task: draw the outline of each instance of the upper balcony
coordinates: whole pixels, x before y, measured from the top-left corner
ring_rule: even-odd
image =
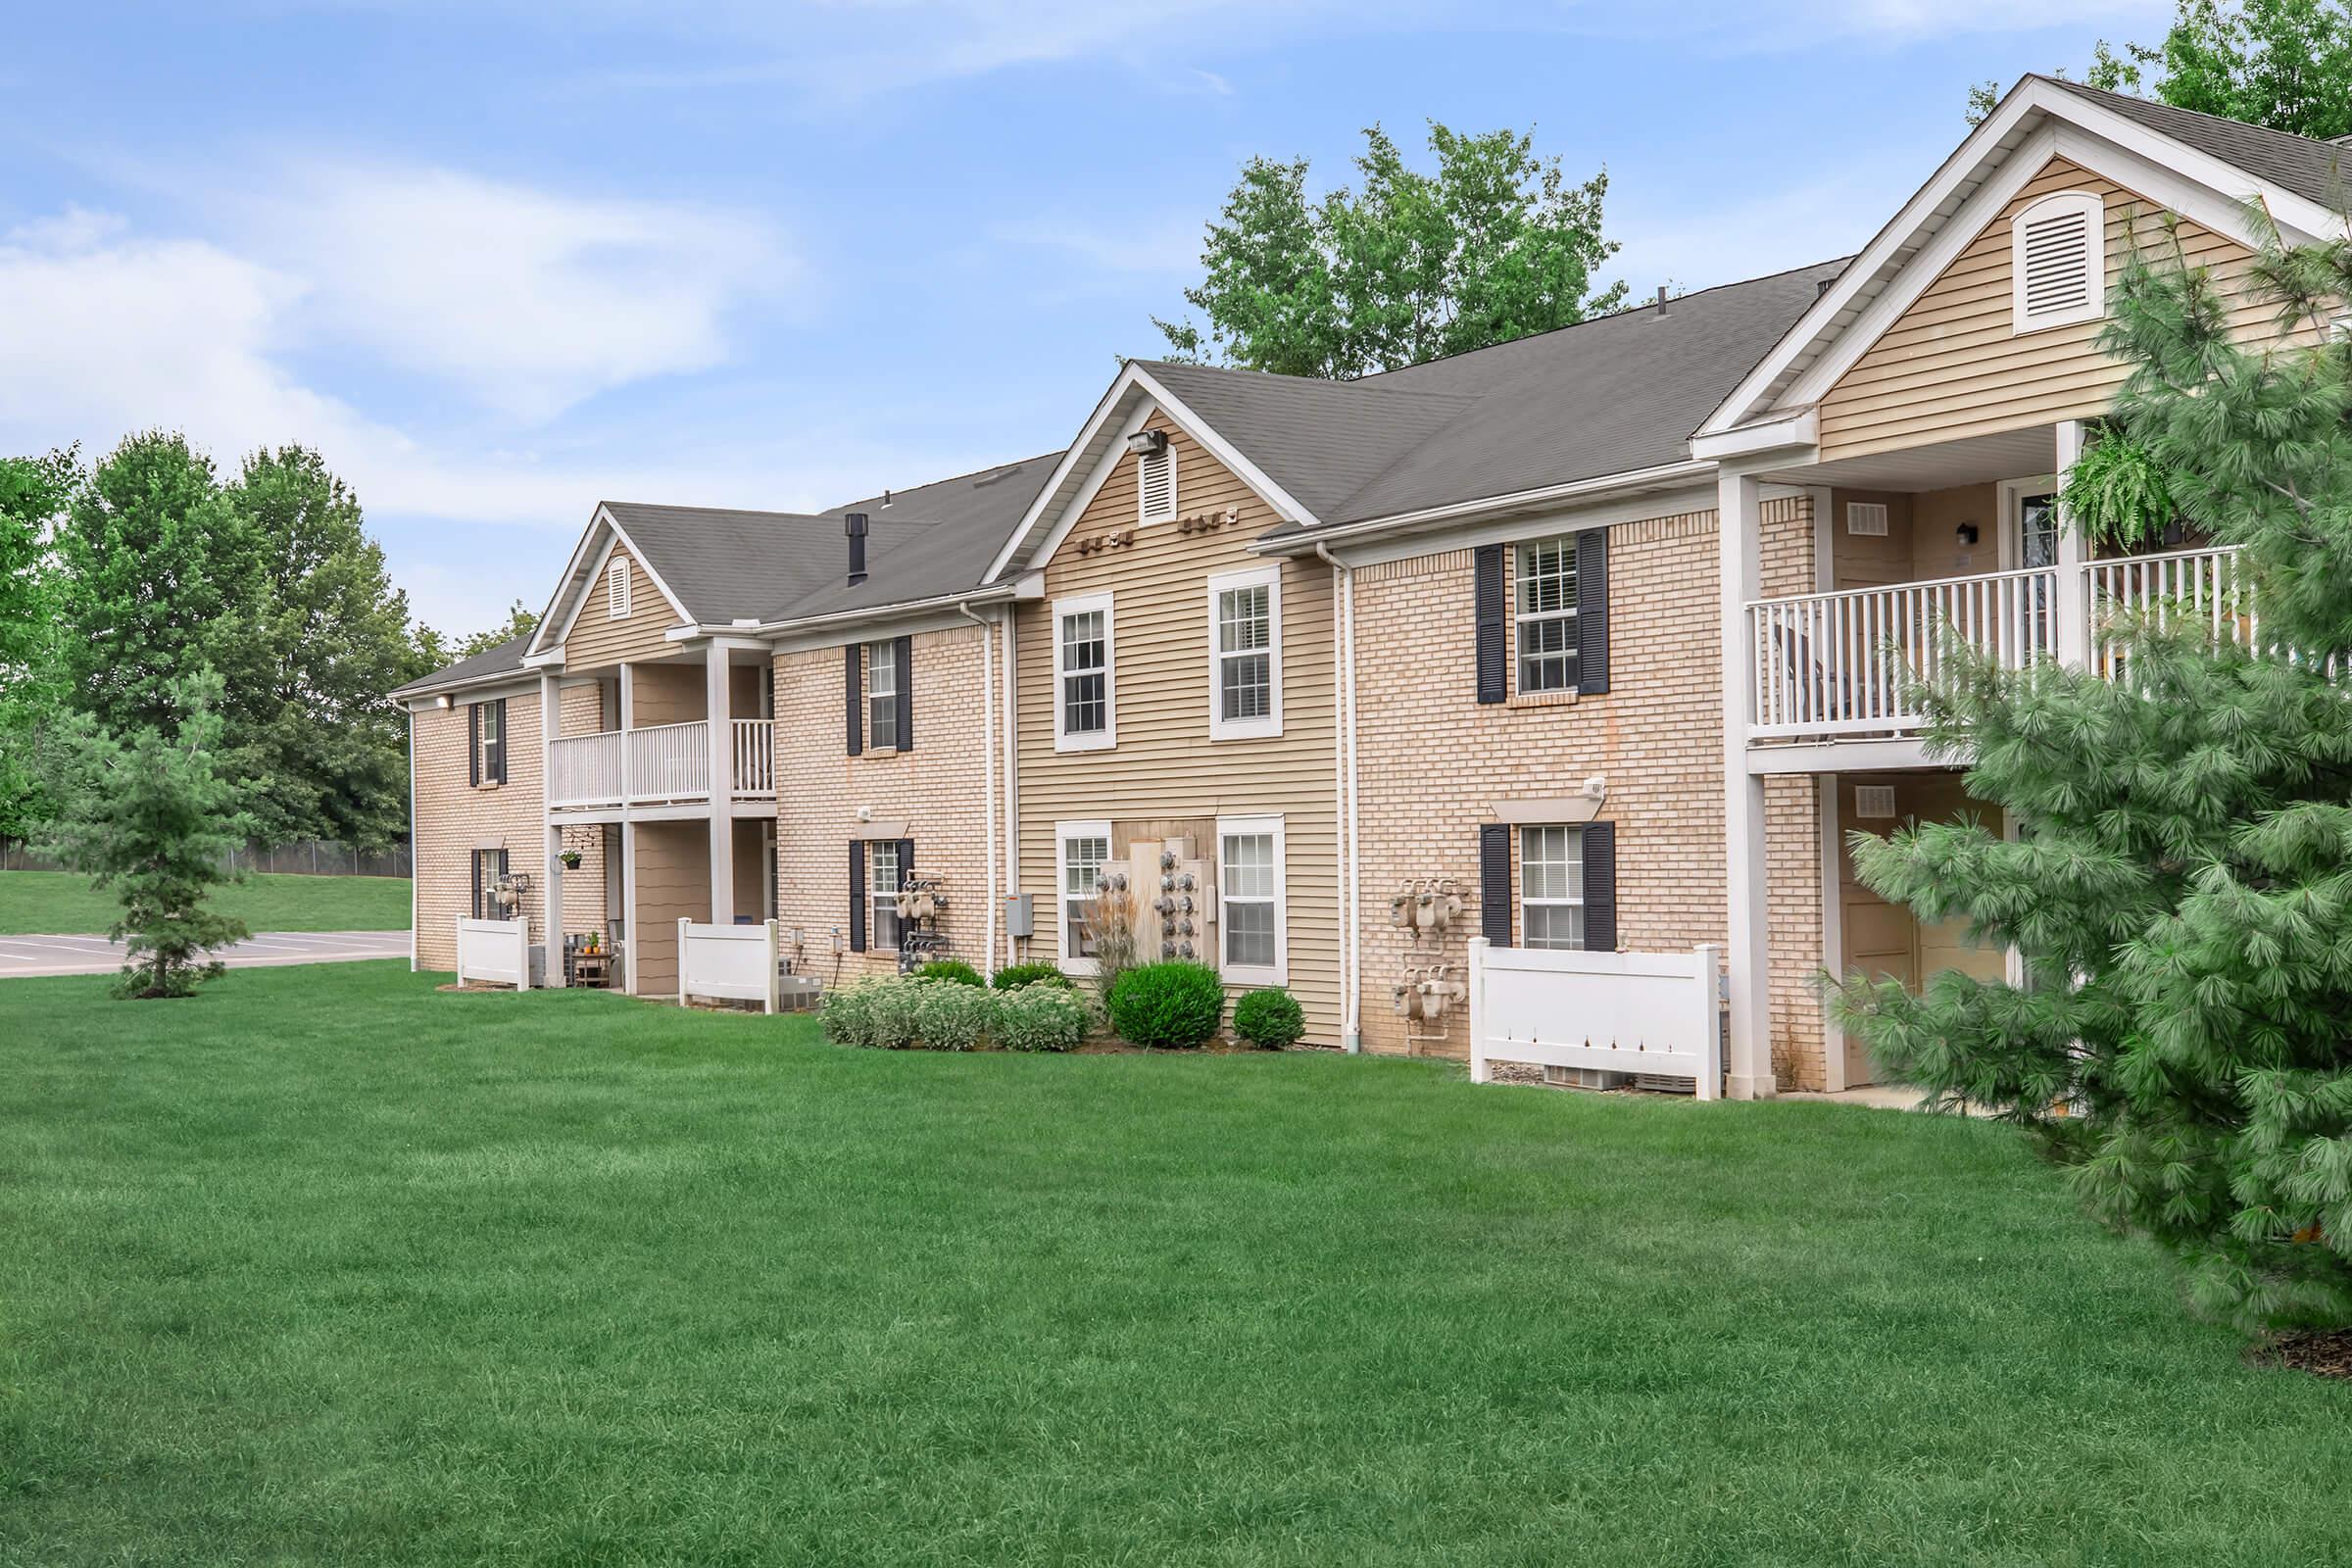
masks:
[[[1917,738],[1926,718],[1912,699],[1916,685],[1935,683],[1954,641],[2012,669],[2044,656],[2085,664],[2112,678],[2122,663],[2117,650],[2097,630],[2118,612],[2154,611],[2160,618],[2177,614],[2208,625],[2217,642],[2250,642],[2257,624],[2234,548],[2202,548],[1759,600],[1747,604],[1750,742]]]
[[[565,737],[550,745],[547,770],[549,807],[560,809],[708,803],[711,792],[712,754],[710,721],[695,720]],[[726,719],[726,790],[740,801],[774,799],[774,724],[771,719]]]

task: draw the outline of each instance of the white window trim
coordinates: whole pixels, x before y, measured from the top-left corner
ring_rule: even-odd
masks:
[[[1209,734],[1212,741],[1279,737],[1283,732],[1283,640],[1281,569],[1277,564],[1210,576],[1206,585],[1206,630]],[[1259,586],[1268,588],[1270,711],[1260,718],[1225,720],[1221,706],[1218,599],[1225,591]]]
[[[1066,953],[1068,921],[1067,899],[1068,841],[1077,838],[1101,838],[1106,847],[1105,870],[1113,863],[1108,858],[1108,850],[1113,838],[1112,825],[1108,820],[1071,820],[1054,822],[1054,940],[1057,967],[1065,974],[1084,976],[1095,974],[1099,969],[1096,958]]]
[[[1572,634],[1571,649],[1576,653],[1578,680],[1559,687],[1529,689],[1525,680],[1527,655],[1523,630],[1530,621],[1563,621],[1574,627],[1581,623],[1581,528],[1560,533],[1548,532],[1517,538],[1509,543],[1507,600],[1509,618],[1509,695],[1548,698],[1578,694],[1582,678],[1581,642]],[[1566,611],[1522,612],[1519,599],[1526,575],[1526,551],[1557,542],[1564,546],[1576,593]]]
[[[880,887],[875,866],[876,856],[886,851],[894,858],[894,878],[904,884],[905,868],[896,864],[899,840],[876,838],[865,842],[863,852],[866,856],[868,953],[890,953],[902,950],[905,934],[896,909],[896,899],[901,889],[884,890]],[[895,940],[885,942],[882,934],[885,919],[902,926]],[[885,908],[885,900],[890,901],[889,907]]]
[[[1179,474],[1174,441],[1172,435],[1156,454],[1140,454],[1136,456],[1138,487],[1138,523],[1149,523],[1171,520],[1179,514]],[[1160,512],[1146,511],[1143,466],[1154,456],[1165,458],[1168,479],[1166,509]]]
[[[1052,630],[1054,654],[1054,749],[1058,754],[1112,749],[1116,744],[1116,663],[1114,604],[1111,592],[1054,600],[1052,608]],[[1104,727],[1101,732],[1065,733],[1064,678],[1062,624],[1065,615],[1100,612],[1103,618]]]
[[[1588,901],[1582,889],[1585,824],[1565,821],[1520,823],[1515,830],[1518,853],[1517,878],[1518,921],[1518,941],[1532,951],[1571,951],[1546,945],[1539,950],[1532,940],[1532,924],[1527,915],[1531,906],[1586,908]],[[1527,858],[1527,835],[1532,831],[1559,830],[1567,832],[1578,873],[1580,893],[1573,899],[1531,899],[1528,893]],[[1580,934],[1580,946],[1576,951],[1585,951]]]
[[[860,662],[863,675],[865,750],[887,755],[899,751],[900,698],[903,672],[899,670],[895,639],[867,643],[863,646]],[[874,705],[877,700],[888,700],[892,721],[890,737],[887,743],[878,740],[874,716]],[[874,674],[877,664],[877,651],[886,651],[893,675],[892,688],[887,692],[875,691]]]
[[[632,584],[627,558],[616,556],[610,560],[606,567],[608,615],[612,619],[626,619],[632,614]]]
[[[2022,335],[2101,318],[2106,315],[2106,238],[2103,200],[2097,193],[2077,190],[2058,192],[2042,197],[2017,213],[2011,221],[2012,318],[2013,335]],[[2031,222],[2058,215],[2061,210],[2076,210],[2086,214],[2089,284],[2084,303],[2067,309],[2029,317],[2027,304],[2026,238]]]
[[[1218,929],[1215,933],[1217,964],[1221,976],[1228,984],[1283,987],[1289,984],[1287,941],[1287,845],[1284,816],[1278,814],[1217,817],[1216,840],[1213,863],[1216,869]],[[1227,909],[1224,841],[1228,835],[1268,834],[1272,839],[1275,879],[1274,913],[1275,961],[1271,967],[1237,965],[1226,963]]]

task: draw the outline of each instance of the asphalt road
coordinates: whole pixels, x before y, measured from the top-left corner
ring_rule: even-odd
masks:
[[[217,954],[230,967],[267,966],[410,956],[410,933],[406,931],[349,932],[259,933]],[[122,964],[122,945],[102,937],[79,935],[0,936],[0,978],[85,974],[113,974]]]

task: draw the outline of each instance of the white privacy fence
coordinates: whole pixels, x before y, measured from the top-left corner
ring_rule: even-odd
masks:
[[[531,985],[531,955],[527,919],[492,920],[460,917],[457,921],[457,979],[460,984],[475,981],[508,985],[526,991]]]
[[[758,925],[698,924],[682,918],[678,923],[679,1003],[683,1006],[691,997],[762,1002],[766,1012],[775,1013],[780,1005],[780,960],[778,924],[773,918]]]
[[[1717,946],[1701,945],[1689,954],[1602,953],[1494,947],[1482,937],[1470,943],[1469,1019],[1472,1079],[1487,1083],[1492,1060],[1693,1079],[1698,1099],[1718,1099],[1722,1081],[1722,1007]]]

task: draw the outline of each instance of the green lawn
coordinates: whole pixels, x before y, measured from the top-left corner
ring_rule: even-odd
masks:
[[[219,912],[243,920],[254,931],[407,930],[411,925],[412,884],[408,878],[253,874],[241,883],[223,885],[213,898]],[[91,934],[104,931],[120,910],[112,894],[92,891],[87,876],[65,872],[0,871],[0,934]]]
[[[2183,1318],[2164,1260],[2079,1220],[2011,1138],[1991,1126],[1818,1105],[1755,1106],[1474,1088],[1445,1065],[1326,1055],[1027,1057],[855,1054],[817,1042],[808,1020],[682,1013],[601,994],[445,995],[396,963],[234,972],[191,1003],[107,1003],[102,979],[0,981],[0,1560],[30,1563],[1904,1563],[2292,1565],[2343,1560],[2352,1387],[2243,1364],[2235,1335]]]

